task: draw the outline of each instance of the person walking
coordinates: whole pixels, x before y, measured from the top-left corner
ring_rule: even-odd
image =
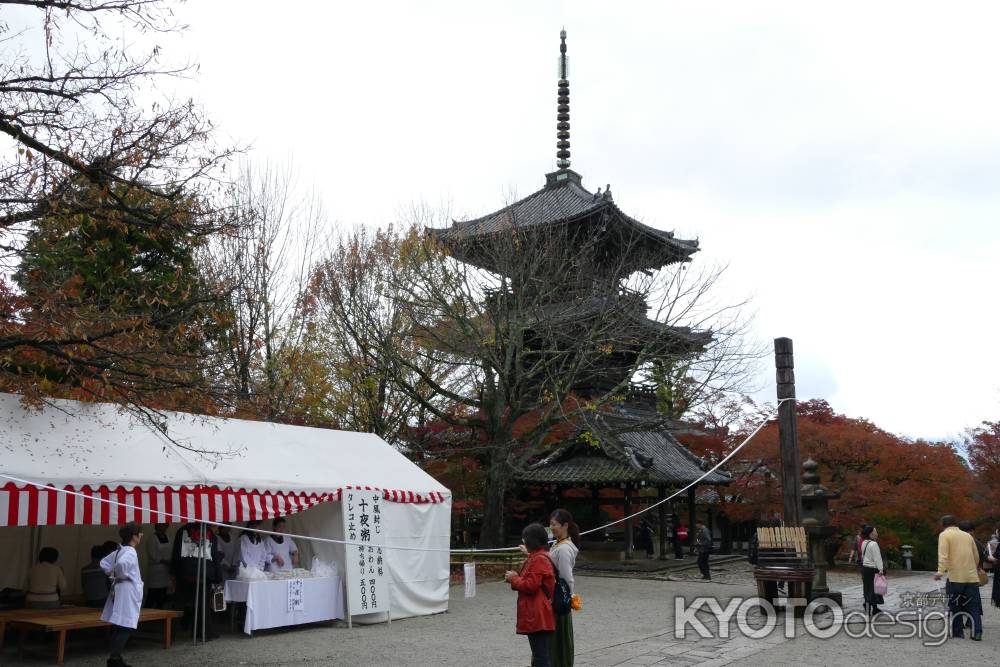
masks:
[[[571,595],[575,594],[575,582],[573,574],[576,559],[579,552],[580,538],[579,529],[570,512],[564,509],[556,509],[550,516],[549,524],[556,542],[549,552],[549,557],[554,565],[556,577],[565,581]],[[551,667],[571,667],[574,663],[574,635],[572,617],[572,611],[565,614],[554,614],[555,627],[551,645]]]
[[[982,614],[978,572],[979,562],[979,554],[973,537],[959,529],[954,516],[946,515],[940,520],[943,529],[938,538],[938,569],[934,576],[934,580],[940,580],[946,573],[948,578],[946,585],[949,601],[949,610],[952,620],[951,637],[960,638],[964,636],[964,618],[971,618],[973,624],[972,639],[978,641],[982,639]]]
[[[683,555],[681,531],[682,527],[678,515],[674,512],[671,517],[671,539],[675,560],[683,560],[684,556]]]
[[[876,574],[880,573],[884,575],[885,567],[879,546],[877,542],[878,536],[877,529],[867,524],[861,531],[861,540],[859,561],[862,567],[862,579],[864,599],[864,608],[869,617],[881,612],[878,605],[884,602],[883,596],[875,593],[874,582]]]
[[[638,537],[637,544],[643,548],[647,559],[652,559],[654,555],[654,531],[652,526],[646,518],[642,518],[639,522],[637,528]]]
[[[112,581],[111,590],[100,619],[111,624],[110,653],[106,667],[128,667],[121,654],[132,632],[137,628],[143,596],[143,586],[136,549],[142,537],[141,527],[136,522],[130,522],[120,527],[121,546],[103,559],[100,564],[102,570]]]
[[[701,572],[703,580],[711,580],[709,565],[709,556],[712,551],[712,538],[710,532],[701,519],[697,519],[695,523],[695,533],[694,537],[697,554],[698,567]]]
[[[853,538],[850,538],[850,550],[848,558],[848,564],[852,564],[856,559],[859,566],[861,565],[861,555],[860,550],[862,539],[862,526],[857,532]]]
[[[968,520],[963,520],[958,523],[959,529],[973,537],[977,551],[979,555],[979,564],[980,570],[987,561],[987,557],[986,548],[983,543],[979,541],[975,534],[975,529],[973,523]]]
[[[542,524],[535,523],[527,525],[522,532],[521,552],[528,556],[519,572],[507,571],[503,577],[518,593],[516,619],[516,633],[527,635],[532,656],[531,667],[551,667],[549,652],[551,637],[555,628],[554,616],[550,601],[555,589],[555,571],[546,551],[548,536]]]

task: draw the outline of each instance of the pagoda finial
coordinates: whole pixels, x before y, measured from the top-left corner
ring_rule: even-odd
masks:
[[[557,166],[561,169],[568,169],[570,165],[570,144],[569,139],[570,135],[569,110],[569,59],[567,55],[566,32],[564,28],[560,33],[561,42],[560,46],[557,109]]]

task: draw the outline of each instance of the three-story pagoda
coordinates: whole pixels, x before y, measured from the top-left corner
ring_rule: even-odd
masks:
[[[510,290],[531,290],[535,282],[559,286],[550,290],[541,307],[549,323],[538,347],[553,347],[552,322],[566,321],[560,328],[569,339],[580,329],[591,326],[590,317],[614,318],[613,347],[596,368],[579,376],[571,389],[580,396],[596,396],[630,381],[640,351],[676,360],[699,354],[711,339],[711,333],[663,324],[647,317],[647,301],[624,286],[634,272],[648,272],[689,260],[698,250],[698,241],[678,238],[674,233],[647,226],[620,210],[608,187],[592,192],[583,185],[582,175],[570,169],[570,102],[566,32],[561,32],[557,110],[557,170],[546,175],[543,188],[497,211],[432,232],[457,259],[497,274],[506,274],[509,264],[499,261],[498,245],[508,242],[507,231],[516,227],[520,240],[536,250],[549,247],[548,259],[531,270],[546,276],[536,282],[533,275],[510,276]],[[632,504],[650,499],[635,494],[641,488],[656,488],[663,499],[669,489],[683,487],[704,476],[704,463],[679,443],[672,433],[685,425],[664,420],[656,414],[654,394],[632,390],[583,419],[578,430],[587,432],[588,438],[570,437],[515,476],[520,485],[540,487],[550,492],[546,505],[553,508],[566,488],[590,488],[592,521],[582,522],[597,526],[601,505],[624,503],[625,515],[632,513]],[[717,471],[703,478],[698,484],[725,484],[731,480]],[[631,521],[625,523],[625,558],[632,556]],[[689,520],[693,526],[695,487],[687,493]],[[607,488],[623,490],[623,498],[610,499],[600,493]],[[665,504],[659,506],[659,526],[665,526]],[[660,529],[660,552],[663,559],[665,530]]]

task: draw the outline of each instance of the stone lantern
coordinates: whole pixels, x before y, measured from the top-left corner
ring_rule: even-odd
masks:
[[[812,598],[828,598],[842,605],[842,593],[830,591],[827,584],[826,544],[836,529],[830,525],[829,501],[840,497],[840,494],[829,490],[821,485],[818,471],[819,465],[810,458],[802,465],[803,471],[802,501],[803,511],[803,525],[809,538],[810,553],[815,569],[812,591]]]
[[[913,549],[913,545],[902,545],[901,548],[903,558],[905,562],[906,571],[910,571],[912,567]]]

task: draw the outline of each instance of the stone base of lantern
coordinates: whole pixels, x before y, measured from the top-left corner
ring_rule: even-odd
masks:
[[[816,600],[828,600],[843,608],[843,594],[838,591],[820,591],[812,590],[808,601],[812,602]]]

